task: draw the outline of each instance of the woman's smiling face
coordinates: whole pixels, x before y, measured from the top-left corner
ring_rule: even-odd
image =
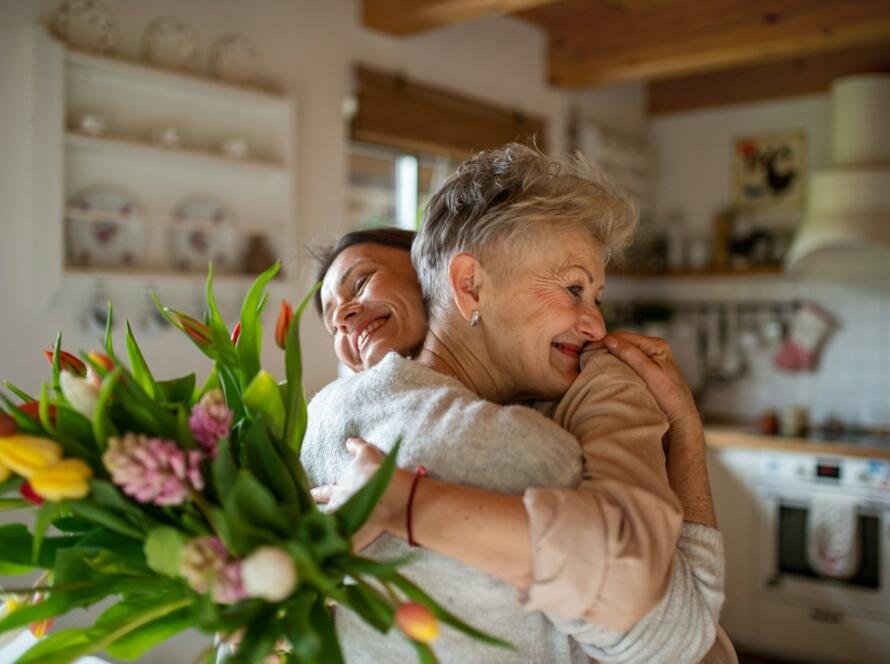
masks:
[[[604,262],[600,246],[585,232],[573,230],[544,232],[525,250],[508,252],[490,275],[488,296],[480,300],[481,325],[493,367],[510,390],[514,399],[527,398],[551,400],[560,398],[578,375],[579,355],[584,344],[602,339],[606,332],[599,306],[605,282]]]
[[[363,243],[349,247],[338,255],[325,275],[321,291],[323,323],[334,338],[334,349],[339,360],[356,372],[372,367],[391,351],[408,356],[422,344],[427,330],[427,322],[419,283],[408,252],[397,248],[371,243]]]

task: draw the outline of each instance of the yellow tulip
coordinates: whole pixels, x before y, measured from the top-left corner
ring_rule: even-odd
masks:
[[[397,627],[410,638],[421,643],[430,643],[439,637],[439,627],[437,618],[424,606],[415,602],[407,602],[398,607],[394,616]]]
[[[8,437],[0,437],[0,463],[9,469],[26,478],[30,478],[36,469],[55,463],[62,458],[62,448],[54,442],[46,438],[22,434],[16,434]]]
[[[34,492],[40,497],[50,501],[60,501],[66,499],[77,499],[84,498],[89,492],[89,480],[93,474],[91,469],[84,461],[77,459],[65,459],[53,464],[36,469],[29,478],[29,482]]]
[[[12,472],[7,466],[0,461],[0,484],[6,480],[11,476]]]

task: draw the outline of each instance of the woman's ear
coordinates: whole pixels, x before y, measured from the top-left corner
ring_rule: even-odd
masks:
[[[449,265],[449,278],[453,299],[457,308],[465,320],[469,320],[473,311],[479,310],[479,292],[484,272],[480,263],[475,257],[467,253],[460,253],[451,258]]]

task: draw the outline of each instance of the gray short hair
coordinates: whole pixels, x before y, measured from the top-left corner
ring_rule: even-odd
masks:
[[[442,311],[451,300],[448,269],[451,258],[461,252],[473,253],[482,261],[492,246],[532,239],[541,231],[554,225],[585,230],[603,249],[606,260],[624,250],[631,242],[638,218],[636,205],[610,183],[598,168],[591,166],[579,155],[558,159],[549,157],[532,147],[512,142],[497,149],[482,151],[461,164],[431,199],[425,209],[422,227],[413,245],[411,255],[420,280],[425,302],[431,315]]]

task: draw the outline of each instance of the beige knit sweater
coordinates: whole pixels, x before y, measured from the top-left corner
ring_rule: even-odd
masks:
[[[404,572],[465,620],[518,645],[515,652],[495,650],[447,630],[434,647],[442,662],[585,662],[590,655],[601,662],[698,662],[713,642],[717,611],[722,600],[722,553],[719,532],[687,524],[676,549],[680,521],[679,506],[667,487],[660,441],[666,426],[638,378],[618,361],[591,362],[556,409],[554,417],[579,438],[527,407],[499,406],[483,401],[453,379],[391,354],[373,369],[335,382],[320,392],[312,402],[303,459],[313,484],[336,480],[350,460],[343,443],[347,436],[359,435],[388,451],[400,435],[404,439],[398,463],[404,468],[424,463],[434,477],[482,488],[524,495],[531,527],[535,580],[523,598],[509,585],[431,550],[423,550]],[[396,662],[413,656],[410,646],[396,635],[380,636],[347,611],[338,613],[337,626],[348,662]],[[363,553],[375,558],[390,558],[408,553],[404,540],[383,535]]]

